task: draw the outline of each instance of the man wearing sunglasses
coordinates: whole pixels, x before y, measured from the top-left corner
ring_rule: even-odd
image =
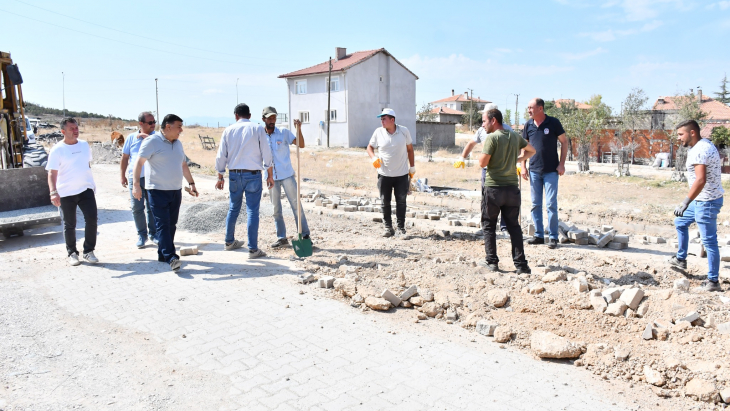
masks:
[[[415,174],[414,153],[411,136],[407,128],[396,124],[395,111],[389,108],[384,108],[379,116],[382,127],[377,128],[373,134],[367,147],[367,151],[378,174],[378,185],[383,211],[383,220],[385,227],[383,237],[390,237],[396,234],[392,224],[391,197],[395,195],[396,206],[397,230],[398,236],[405,236],[406,201],[409,188],[409,179]],[[378,156],[375,155],[374,148],[378,148]]]
[[[131,208],[138,235],[138,239],[135,245],[139,248],[143,248],[148,239],[153,243],[157,245],[156,235],[156,231],[154,219],[147,196],[147,190],[145,189],[144,178],[146,165],[143,166],[140,176],[140,186],[142,190],[142,197],[138,201],[132,194],[134,183],[128,180],[133,180],[134,170],[134,163],[136,165],[140,147],[145,138],[156,133],[155,128],[156,122],[154,116],[149,112],[146,111],[139,114],[138,118],[139,124],[139,131],[131,134],[126,138],[124,145],[120,168],[121,174],[121,182],[124,188],[129,187],[131,202]],[[147,214],[145,220],[145,208]]]

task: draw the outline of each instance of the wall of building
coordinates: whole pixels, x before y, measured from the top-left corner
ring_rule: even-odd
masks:
[[[675,143],[672,151],[670,151],[670,141],[668,137],[672,130],[652,130],[645,129],[637,131],[633,141],[640,144],[634,152],[635,162],[639,164],[650,164],[652,159],[659,153],[671,153],[675,154],[679,146]],[[599,130],[599,136],[594,142],[591,148],[590,156],[598,162],[603,162],[604,153],[611,153],[611,145],[616,139],[617,130],[613,129]],[[577,159],[577,146],[573,142],[573,153],[574,159]],[[624,141],[630,141],[630,132],[624,132]]]
[[[375,129],[381,126],[378,116],[386,106],[396,111],[396,123],[407,128],[415,139],[416,121],[416,104],[415,100],[416,80],[414,76],[389,56],[381,53],[351,68],[347,72],[348,101],[349,109],[349,147],[366,147]]]
[[[432,147],[450,147],[455,146],[455,123],[430,122],[416,121],[416,141],[414,141],[414,145],[422,146],[423,140],[429,136],[432,138]]]
[[[291,130],[295,130],[292,121],[299,118],[299,112],[309,111],[309,123],[302,125],[302,131],[306,144],[313,146],[318,145],[327,146],[326,128],[327,91],[326,87],[327,73],[303,77],[286,79],[290,97],[290,106],[289,113]],[[348,93],[344,72],[333,73],[332,78],[339,77],[339,91],[331,91],[330,102],[330,110],[337,110],[337,121],[330,121],[330,147],[347,147],[349,138],[347,101]],[[296,94],[296,81],[307,80],[307,94]],[[277,110],[286,111],[285,107],[280,110],[277,106]]]
[[[440,114],[436,114],[436,118],[435,121],[445,123],[449,123],[460,124],[462,121],[463,116],[461,115],[449,114],[442,113]]]

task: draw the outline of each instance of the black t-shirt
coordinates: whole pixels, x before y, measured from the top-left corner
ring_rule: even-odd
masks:
[[[536,150],[536,154],[530,158],[530,171],[545,173],[556,172],[559,161],[559,157],[557,149],[558,137],[565,133],[561,123],[557,118],[546,116],[545,120],[538,126],[536,126],[533,119],[528,120],[523,129],[523,138],[529,142]]]

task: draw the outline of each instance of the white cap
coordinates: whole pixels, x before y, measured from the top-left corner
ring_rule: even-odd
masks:
[[[484,110],[485,112],[490,110],[493,109],[498,109],[498,105],[494,103],[490,103],[485,105]]]
[[[385,115],[390,115],[388,116],[396,117],[395,111],[393,109],[389,108],[384,108],[381,114],[376,117],[381,117]]]

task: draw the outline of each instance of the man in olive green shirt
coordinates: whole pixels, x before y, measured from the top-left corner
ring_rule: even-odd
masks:
[[[483,149],[478,159],[481,167],[486,167],[486,174],[482,191],[482,200],[481,221],[485,236],[486,261],[481,264],[493,271],[499,271],[496,241],[496,232],[500,211],[511,239],[513,261],[518,274],[531,273],[524,254],[523,238],[519,218],[521,199],[516,164],[529,158],[535,154],[535,149],[516,132],[504,130],[502,123],[502,113],[496,109],[492,109],[485,112],[483,116],[483,127],[489,133],[485,138]]]

